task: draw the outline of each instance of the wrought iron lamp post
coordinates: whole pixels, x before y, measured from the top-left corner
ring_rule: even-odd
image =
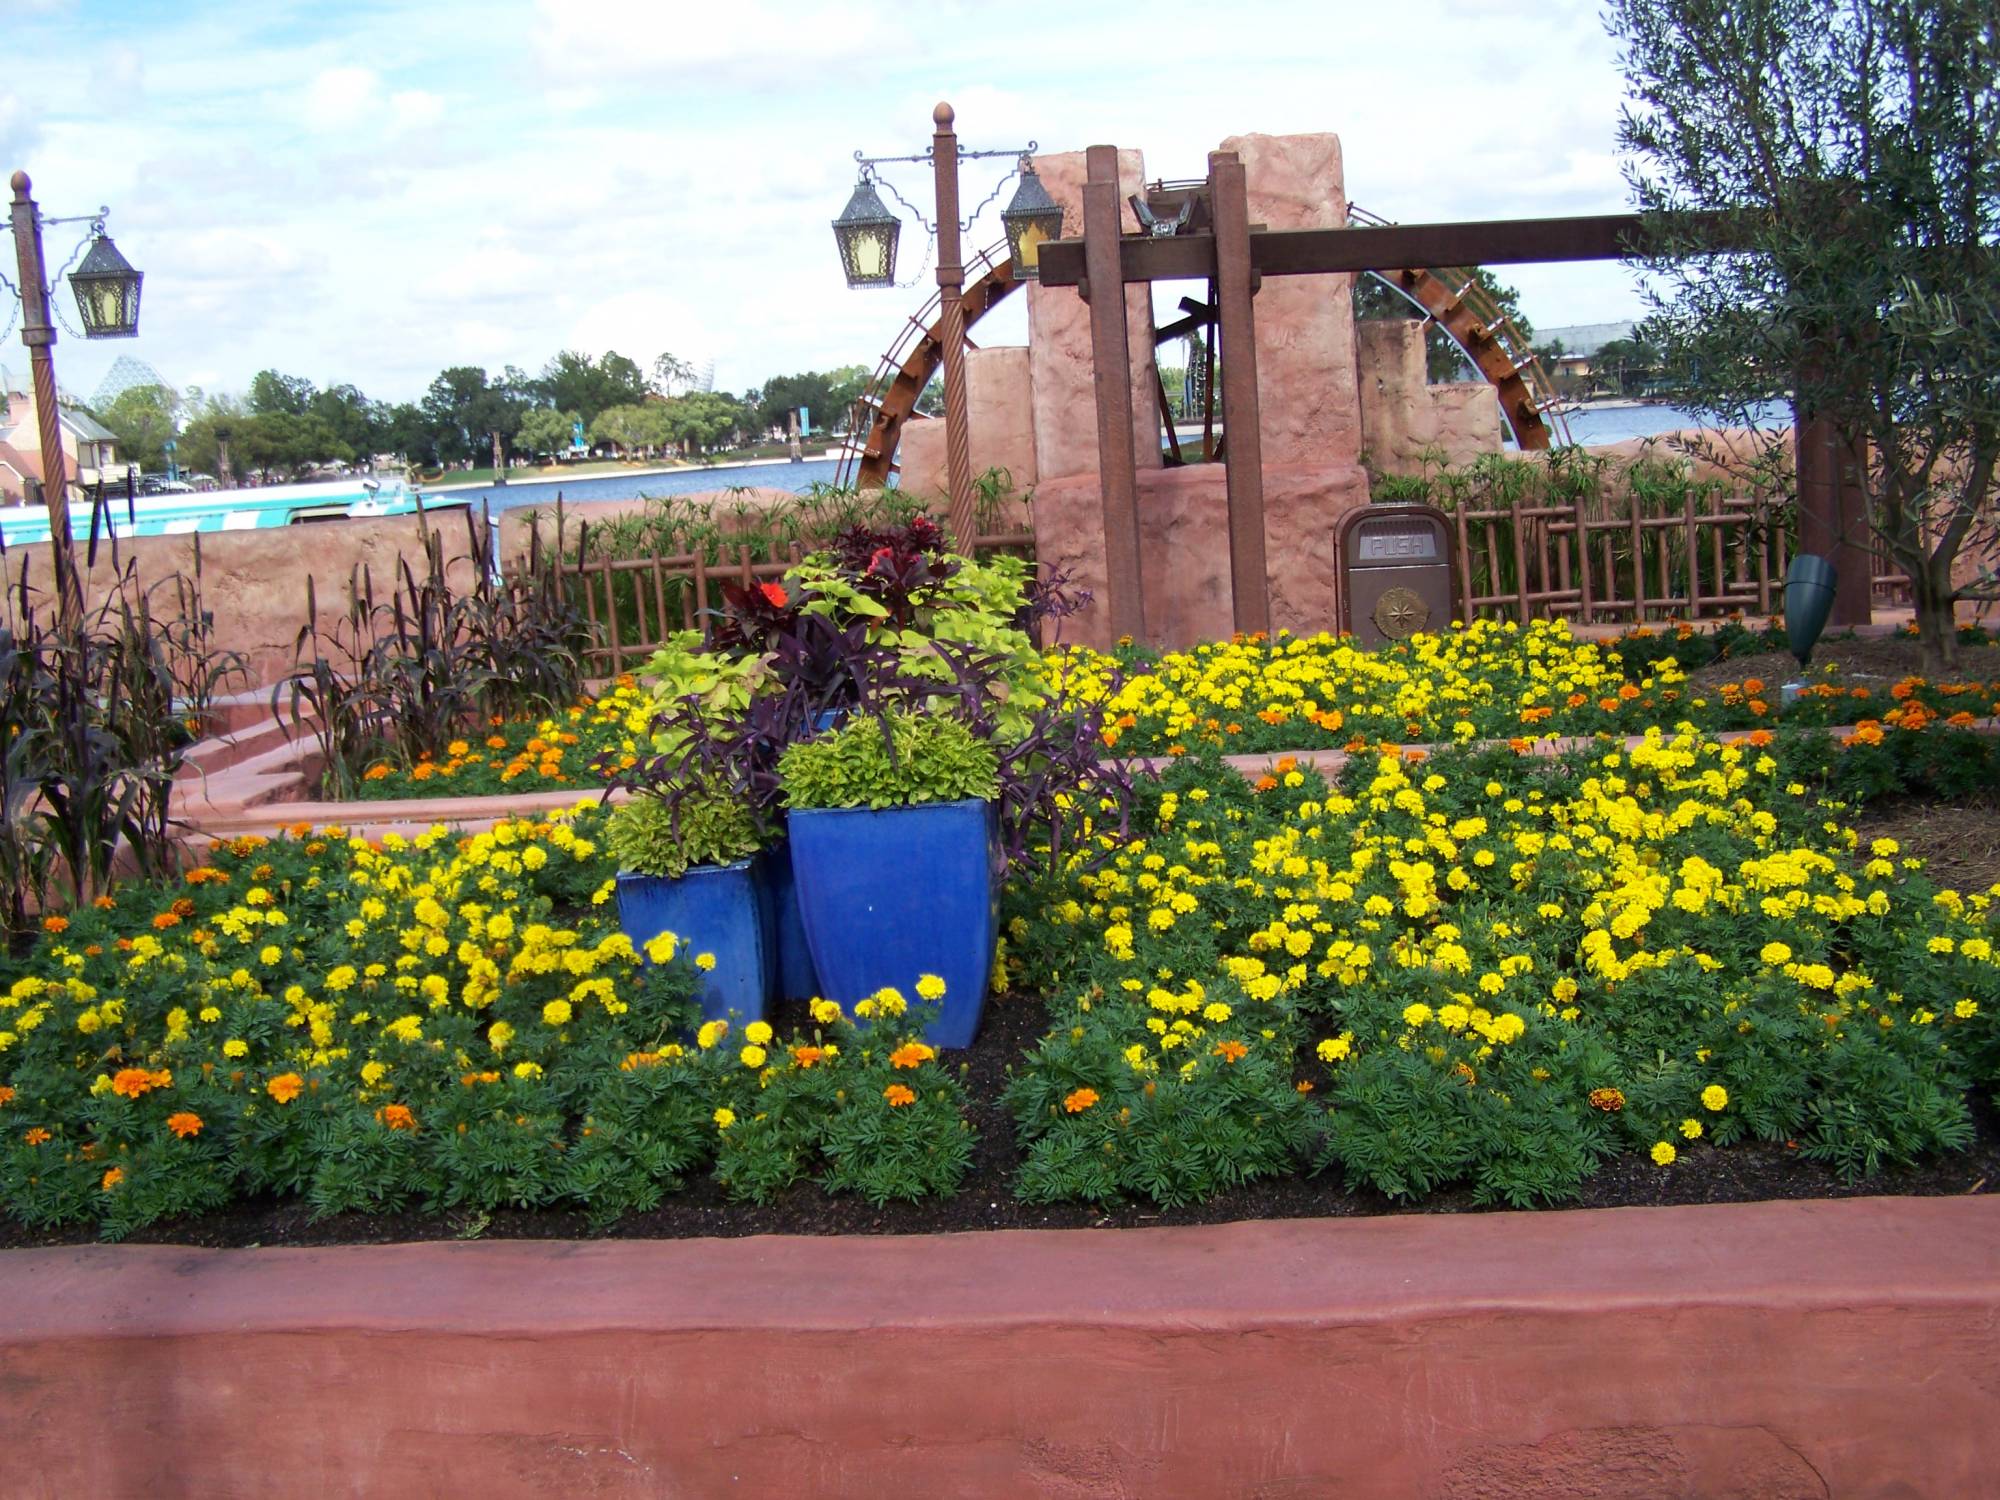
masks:
[[[67,495],[68,481],[61,441],[60,413],[51,351],[56,339],[42,247],[42,228],[53,224],[87,222],[92,225],[88,254],[70,278],[86,338],[135,337],[143,276],[128,264],[103,229],[108,208],[93,215],[62,218],[43,217],[30,194],[31,180],[24,171],[12,175],[11,224],[21,282],[17,292],[22,306],[22,339],[29,351],[41,454],[43,496],[49,512],[52,557],[59,620],[67,632],[82,616],[82,585],[76,571]]]
[[[975,541],[975,497],[970,469],[965,382],[965,321],[961,298],[963,282],[961,236],[971,225],[959,219],[958,166],[961,159],[1014,156],[1024,165],[1024,182],[1008,212],[1013,213],[1034,174],[1027,161],[1037,147],[1033,141],[1024,149],[961,152],[958,147],[952,106],[942,101],[933,110],[934,133],[931,148],[923,155],[873,158],[854,153],[862,174],[848,205],[833,226],[849,287],[893,287],[900,222],[876,194],[875,166],[885,162],[927,162],[933,166],[936,240],[945,409],[949,521],[956,545],[969,554]],[[1031,201],[1020,224],[1039,223],[1043,238],[1051,236],[1045,211]],[[924,220],[886,181],[881,183],[906,208]],[[1018,249],[1014,223],[1008,223],[1010,245]],[[1029,239],[1030,258],[1041,240]],[[1044,201],[1048,197],[1036,179],[1034,186]],[[1060,208],[1056,208],[1056,232],[1060,229]]]

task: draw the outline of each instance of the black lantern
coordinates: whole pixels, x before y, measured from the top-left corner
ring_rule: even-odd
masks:
[[[1024,157],[1021,163],[1019,184],[1012,200],[1002,216],[1016,279],[1039,280],[1038,258],[1040,246],[1046,241],[1061,238],[1064,209],[1049,196],[1030,159]]]
[[[869,172],[865,168],[845,209],[832,224],[849,288],[893,287],[900,220],[886,208],[874,189]]]
[[[87,338],[129,338],[137,335],[143,274],[134,270],[100,228],[79,268],[69,276]]]

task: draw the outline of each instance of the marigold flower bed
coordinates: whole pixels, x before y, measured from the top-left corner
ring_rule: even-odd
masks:
[[[1946,797],[1994,774],[1991,744],[1927,708],[1840,743],[1788,716],[1735,744],[1654,729],[1635,751],[1611,742],[1555,759],[1503,747],[1355,751],[1336,786],[1285,760],[1250,781],[1222,768],[1217,740],[1198,739],[1143,796],[1133,843],[1010,890],[1001,972],[1014,992],[1046,996],[1046,1034],[1030,1045],[1026,1001],[1003,1003],[966,1071],[914,1039],[935,984],[920,975],[848,1014],[826,1005],[786,1013],[775,1027],[689,1030],[693,953],[670,941],[641,956],[614,927],[597,812],[374,846],[330,828],[224,841],[172,888],[132,884],[97,906],[48,913],[35,946],[0,965],[0,1200],[17,1225],[118,1234],[253,1198],[297,1201],[315,1213],[564,1211],[599,1227],[672,1200],[822,1203],[949,1198],[976,1159],[982,1188],[1006,1182],[1022,1204],[1200,1204],[1248,1185],[1318,1178],[1319,1212],[1336,1193],[1532,1204],[1589,1198],[1595,1173],[1665,1182],[1733,1155],[1838,1181],[1962,1150],[1976,1136],[1973,1097],[2000,1082],[1992,891],[1938,892],[1894,845],[1859,846],[1838,802],[1911,788]],[[1290,672],[1286,642],[1227,648]]]

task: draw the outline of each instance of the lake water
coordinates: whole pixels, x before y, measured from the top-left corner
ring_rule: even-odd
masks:
[[[815,459],[800,463],[778,462],[726,468],[677,470],[660,473],[625,475],[617,474],[448,491],[451,500],[466,499],[476,511],[483,500],[495,512],[525,506],[552,506],[558,495],[567,501],[607,500],[719,491],[736,485],[802,492],[816,482],[833,483],[840,465],[833,459]],[[1573,440],[1587,445],[1604,444],[1702,425],[1696,414],[1674,406],[1650,404],[1587,408],[1569,414],[1568,425]],[[1789,423],[1789,406],[1772,402],[1761,415],[1765,425]]]
[[[1579,409],[1566,415],[1571,440],[1586,446],[1613,443],[1703,425],[1703,418],[1694,412],[1670,405],[1645,404],[1626,406],[1604,406]],[[1758,414],[1758,426],[1790,426],[1791,414],[1788,402],[1764,403]]]
[[[476,513],[483,501],[496,512],[526,506],[552,507],[559,494],[566,503],[720,491],[735,486],[779,489],[802,492],[815,482],[833,482],[839,465],[835,460],[817,459],[801,463],[779,462],[725,468],[677,470],[660,473],[624,475],[614,474],[447,491],[439,498],[469,502]]]

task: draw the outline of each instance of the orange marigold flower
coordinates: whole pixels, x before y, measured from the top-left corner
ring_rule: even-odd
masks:
[[[1065,1111],[1071,1114],[1081,1113],[1095,1106],[1100,1100],[1100,1096],[1093,1088],[1081,1087],[1068,1094],[1063,1101]]]
[[[1276,788],[1279,784],[1275,777],[1267,774],[1259,777],[1253,784],[1253,789],[1259,792],[1265,792]]]
[[[43,918],[41,924],[44,931],[53,934],[59,934],[67,930],[70,924],[67,918],[61,915],[52,914]]]
[[[936,1056],[935,1050],[926,1044],[919,1042],[910,1042],[896,1049],[890,1056],[892,1066],[899,1069],[913,1069]]]
[[[1636,699],[1640,696],[1640,689],[1635,685],[1628,682],[1622,685],[1618,690],[1617,696],[1624,701],[1630,701]]]
[[[391,1130],[402,1131],[415,1131],[417,1123],[413,1113],[407,1106],[400,1104],[389,1104],[378,1108],[374,1115],[377,1121]]]
[[[25,1132],[23,1139],[29,1146],[37,1146],[43,1144],[52,1139],[51,1132],[40,1126],[32,1128]]]
[[[171,1073],[166,1070],[155,1071],[133,1067],[119,1070],[114,1076],[111,1084],[113,1092],[123,1097],[136,1099],[152,1089],[167,1086],[171,1081]]]
[[[891,1107],[902,1107],[915,1103],[917,1096],[914,1091],[901,1084],[891,1084],[884,1089],[883,1096]]]
[[[1760,679],[1755,677],[1745,678],[1741,685],[1743,692],[1747,695],[1754,695],[1761,694],[1766,684]]]
[[[1599,709],[1607,713],[1615,712],[1619,706],[1617,698],[1607,696],[1599,699],[1597,705]]]
[[[1854,728],[1850,738],[1853,743],[1870,746],[1880,745],[1883,741],[1883,733],[1879,725],[1871,721],[1863,721]]]
[[[12,1103],[16,1096],[15,1090],[9,1086],[0,1086],[0,1106],[4,1106]]]
[[[198,1135],[204,1127],[204,1123],[200,1116],[190,1111],[178,1111],[168,1117],[166,1123],[169,1130],[178,1138],[186,1139]]]
[[[810,1045],[795,1045],[789,1051],[795,1065],[803,1069],[808,1069],[823,1060],[825,1054],[823,1048]]]
[[[156,914],[152,919],[152,925],[155,929],[164,931],[180,925],[182,920],[178,914],[172,911],[166,911]]]
[[[291,1102],[304,1090],[304,1081],[298,1074],[289,1072],[273,1077],[266,1085],[266,1091],[270,1097],[282,1104]]]
[[[379,763],[368,768],[364,775],[364,780],[371,781],[378,781],[386,779],[392,774],[392,768],[385,763]]]
[[[106,1171],[101,1180],[101,1190],[108,1192],[117,1187],[126,1178],[123,1168],[114,1166]]]
[[[96,909],[109,911],[116,908],[115,899],[107,895],[95,897],[92,904]]]
[[[1624,1095],[1620,1089],[1613,1087],[1600,1087],[1589,1092],[1588,1101],[1592,1107],[1604,1112],[1615,1112],[1623,1109],[1626,1101]]]
[[[1229,1063],[1233,1063],[1246,1055],[1248,1050],[1247,1045],[1232,1039],[1227,1039],[1218,1043],[1212,1050],[1212,1055],[1219,1056]]]
[[[1747,743],[1753,747],[1760,748],[1768,747],[1774,740],[1773,734],[1769,730],[1758,729],[1750,732],[1747,737]]]

